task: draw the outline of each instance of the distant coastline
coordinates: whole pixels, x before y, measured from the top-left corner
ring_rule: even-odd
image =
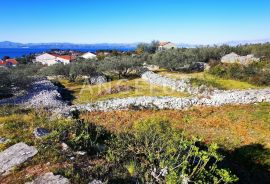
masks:
[[[4,56],[8,56],[12,58],[16,58],[25,56],[25,55],[41,53],[51,50],[53,48],[0,48],[0,59],[4,57]],[[101,48],[70,48],[60,49],[63,50],[74,50],[84,52],[95,52],[98,50],[111,50],[107,48],[99,47]],[[117,48],[114,50],[125,51],[132,51],[136,48]],[[111,48],[112,50],[114,49],[112,48]],[[57,47],[56,49],[58,49]]]

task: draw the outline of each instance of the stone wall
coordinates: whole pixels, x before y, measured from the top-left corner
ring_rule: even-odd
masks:
[[[17,105],[15,104],[21,105],[25,105],[26,107],[41,108],[49,109],[62,108],[67,105],[62,101],[62,99],[57,86],[56,86],[50,81],[46,79],[40,79],[35,82],[34,82],[30,88],[30,89],[26,95],[11,98],[0,100],[0,105],[10,104]]]
[[[139,109],[160,109],[158,110],[167,109],[176,109],[178,110],[187,109],[193,106],[219,106],[227,104],[245,104],[261,102],[270,102],[270,89],[264,89],[260,90],[256,90],[234,91],[226,91],[221,93],[217,93],[207,97],[201,98],[193,97],[195,98],[188,98],[166,97],[145,97],[147,96],[139,97],[133,97],[117,99],[108,100],[85,104],[72,106],[68,108],[63,111],[64,115],[69,116],[70,112],[75,110],[92,112],[95,111],[109,111],[116,110]]]
[[[140,97],[133,97],[118,99],[114,99],[85,104],[73,106],[68,108],[63,112],[68,115],[71,110],[88,111],[90,112],[95,111],[108,111],[115,110],[138,109],[176,109],[180,110],[189,108],[193,106],[219,106],[227,104],[245,104],[261,102],[270,102],[270,89],[235,90],[227,90],[229,91],[215,89],[210,92],[206,90],[207,91],[200,92],[200,87],[194,88],[190,85],[188,80],[185,79],[181,80],[176,80],[161,76],[150,71],[148,71],[142,74],[142,78],[153,84],[165,86],[170,87],[178,91],[183,92],[189,92],[193,96],[189,98],[165,97],[148,97],[144,96]]]

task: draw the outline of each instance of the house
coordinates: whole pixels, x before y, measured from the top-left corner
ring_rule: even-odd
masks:
[[[14,59],[6,59],[5,61],[1,60],[0,61],[0,66],[4,66],[8,67],[12,66],[16,66],[18,62]]]
[[[41,63],[41,64],[50,66],[51,65],[58,63],[68,64],[69,63],[74,59],[72,56],[68,55],[51,54],[48,53],[44,53],[36,57],[35,63],[36,62]]]
[[[221,62],[224,63],[236,63],[244,65],[247,65],[255,61],[256,62],[260,61],[260,59],[255,57],[251,54],[246,56],[240,56],[237,54],[233,52],[231,53],[226,55],[221,58]]]
[[[13,59],[6,59],[6,66],[16,66],[18,64],[17,60]]]
[[[85,59],[96,59],[97,56],[94,54],[90,52],[86,52],[88,53],[84,53],[84,54],[79,57],[81,57]]]
[[[0,66],[2,67],[6,66],[6,62],[2,60],[0,60]]]
[[[177,45],[173,44],[175,43],[167,42],[160,42],[158,46],[158,51],[168,50],[169,49],[173,49],[177,48]]]

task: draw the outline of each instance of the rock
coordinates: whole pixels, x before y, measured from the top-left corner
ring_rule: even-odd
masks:
[[[0,175],[8,173],[13,167],[19,165],[24,162],[28,159],[32,157],[38,153],[36,152],[38,152],[36,148],[32,146],[29,146],[22,142],[20,142],[8,148],[0,153]]]
[[[102,84],[107,82],[107,79],[105,75],[100,74],[98,75],[92,76],[89,78],[90,84]]]
[[[0,144],[4,144],[10,141],[10,140],[3,137],[0,137]]]
[[[202,71],[206,70],[207,67],[208,69],[208,64],[207,64],[203,62],[197,62],[195,63],[189,67],[189,71]]]
[[[157,65],[149,65],[145,63],[144,62],[143,67],[149,70],[150,71],[155,71],[159,70],[160,67]]]
[[[77,155],[81,155],[82,156],[86,155],[87,152],[83,151],[75,151],[77,152],[73,152]]]
[[[102,96],[103,95],[114,94],[127,91],[135,90],[135,88],[131,86],[120,85],[114,86],[108,89],[102,91],[98,94]]]
[[[212,90],[210,91],[208,88],[203,91],[199,90],[200,86],[198,87],[193,87],[190,83],[189,79],[185,79],[177,80],[173,79],[163,76],[153,73],[155,72],[148,71],[146,72],[144,72],[141,77],[148,82],[156,85],[165,86],[169,87],[177,91],[181,92],[185,92],[189,93],[193,95],[208,95]],[[205,63],[201,63],[201,65],[205,65]],[[214,90],[218,91],[217,89]]]
[[[150,97],[148,96],[123,98],[100,101],[93,103],[84,104],[72,106],[71,109],[76,109],[79,111],[86,111],[90,112],[97,111],[110,111],[117,110],[138,109],[136,110],[145,109],[174,109],[178,110],[187,109],[193,106],[201,105],[206,106],[219,106],[227,104],[244,104],[260,102],[270,102],[270,89],[262,89],[258,90],[254,89],[252,90],[232,90],[230,91],[214,90],[213,93],[206,96],[186,98],[168,97]],[[62,113],[66,115],[70,112],[70,108],[66,108]]]
[[[270,89],[263,89],[241,90],[220,90],[202,85],[198,87],[192,87],[190,84],[188,79],[179,80],[175,80],[165,77],[161,76],[150,71],[142,73],[142,78],[146,80],[151,83],[158,85],[167,86],[181,92],[187,92],[193,95],[197,95],[197,97],[184,98],[170,97],[153,97],[147,96],[133,97],[114,99],[85,104],[71,106],[65,109],[61,112],[63,116],[71,116],[73,111],[79,112],[86,111],[90,112],[97,111],[105,111],[122,110],[133,109],[137,110],[144,109],[173,109],[180,110],[189,108],[193,106],[199,105],[208,106],[220,106],[226,104],[243,104],[261,102],[270,102]]]
[[[61,95],[58,91],[59,88],[52,83],[52,82],[47,79],[38,79],[38,80],[34,82],[31,86],[30,90],[28,91],[26,95],[0,100],[0,105],[8,104],[12,104],[23,105],[26,107],[30,107],[38,109],[43,108],[50,110],[51,110],[59,108],[64,108],[67,104],[62,100]]]
[[[42,128],[35,128],[33,134],[34,132],[34,134],[36,138],[40,138],[44,136],[46,136],[50,134],[50,131],[48,129]]]
[[[61,143],[62,151],[66,151],[70,149],[68,145],[65,143]]]
[[[70,184],[69,180],[66,178],[60,175],[55,175],[51,172],[47,173],[45,173],[45,174],[38,177],[33,181],[32,182],[28,182],[25,184]]]
[[[180,92],[182,92],[186,91],[188,87],[192,87],[191,86],[186,79],[180,80],[175,80],[167,77],[161,76],[150,71],[146,71],[148,72],[144,72],[141,76],[141,78],[149,82],[150,83],[158,85],[170,87]]]
[[[103,182],[99,180],[94,180],[91,182],[88,183],[90,184],[103,184]]]
[[[226,55],[221,58],[221,62],[224,63],[228,63],[233,64],[231,63],[236,63],[244,65],[247,65],[253,62],[257,62],[261,60],[260,59],[255,57],[251,53],[251,55],[244,56],[240,56],[233,52],[231,53]]]

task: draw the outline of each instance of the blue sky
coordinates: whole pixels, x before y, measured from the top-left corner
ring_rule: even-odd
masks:
[[[251,1],[245,0],[0,0],[1,13],[0,22],[1,27],[0,32],[0,41],[6,40],[26,43],[27,42],[62,42],[85,43],[117,43],[148,42],[154,39],[165,41],[171,41],[177,43],[184,43],[209,44],[235,40],[252,40],[270,38],[270,0],[255,0]]]

